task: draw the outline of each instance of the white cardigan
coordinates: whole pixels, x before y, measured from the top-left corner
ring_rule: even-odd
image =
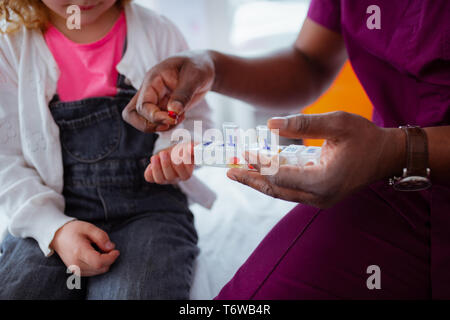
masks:
[[[56,231],[65,224],[75,219],[64,215],[65,203],[63,195],[63,168],[58,126],[55,123],[48,107],[49,102],[56,93],[59,69],[40,32],[23,29],[11,35],[0,35],[0,215],[6,215],[8,223],[8,231],[14,236],[22,238],[35,238],[46,257],[53,254],[49,247]],[[170,55],[187,49],[187,45],[178,29],[165,18],[149,10],[131,3],[125,7],[128,32],[128,44],[126,53],[117,67],[118,72],[124,75],[135,88],[140,88],[147,70]],[[197,202],[206,207],[211,207],[215,199],[215,194],[194,177],[187,181],[179,183],[179,187],[188,195],[190,201]],[[181,125],[193,132],[193,120],[202,120],[204,129],[211,128],[210,109],[204,100],[196,107],[186,113],[186,121]],[[155,147],[155,152],[169,146],[171,132],[161,133]]]

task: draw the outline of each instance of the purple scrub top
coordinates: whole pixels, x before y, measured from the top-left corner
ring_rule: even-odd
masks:
[[[344,38],[350,61],[360,81],[374,106],[373,122],[383,127],[396,127],[402,125],[418,125],[422,127],[445,126],[450,125],[450,0],[312,0],[308,14],[309,18],[325,27],[342,34]],[[386,182],[370,187],[395,209],[398,205],[410,206],[409,214],[416,209],[411,198],[422,197],[427,200],[428,206],[426,213],[430,218],[431,268],[432,297],[450,297],[450,187],[449,183],[434,183],[430,190],[412,194],[409,202],[403,199],[403,195],[393,192]],[[444,137],[448,141],[450,145],[450,137]]]
[[[345,41],[350,61],[358,77],[375,108],[373,120],[378,126],[393,127],[410,124],[424,127],[450,125],[450,0],[413,0],[409,1],[377,0],[312,0],[308,15],[310,19],[343,35]]]
[[[450,299],[450,187],[434,183],[431,189],[420,192],[397,192],[383,180],[353,194],[332,208],[323,210],[300,204],[277,224],[219,295],[216,299],[332,299],[337,298],[370,299],[416,299],[421,298]],[[353,68],[375,107],[374,122],[382,127],[395,127],[408,124],[424,127],[450,125],[450,0],[312,0],[309,15],[310,19],[343,35]],[[366,267],[374,263],[383,270],[382,290],[368,290]]]

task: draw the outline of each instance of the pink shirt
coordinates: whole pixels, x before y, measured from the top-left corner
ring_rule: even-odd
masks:
[[[57,92],[61,101],[75,101],[93,97],[108,96],[115,96],[117,92],[117,84],[118,74],[116,67],[122,57],[127,30],[125,14],[122,12],[119,18],[107,35],[94,43],[84,44],[75,43],[64,36],[56,27],[52,26],[47,30],[44,36],[45,40],[59,67],[60,71],[60,76],[57,86]]]

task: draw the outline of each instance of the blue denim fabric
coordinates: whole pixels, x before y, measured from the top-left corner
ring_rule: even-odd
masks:
[[[136,92],[133,88],[125,84],[123,76],[119,76],[117,97],[92,98],[74,102],[60,102],[56,96],[49,107],[59,128],[64,162],[64,195],[66,202],[66,215],[95,224],[107,232],[121,254],[107,274],[83,279],[81,290],[68,290],[66,283],[68,276],[65,266],[57,255],[45,259],[35,240],[14,238],[10,234],[2,244],[2,255],[0,259],[0,299],[188,299],[192,276],[193,263],[198,253],[197,238],[192,215],[188,208],[186,196],[175,186],[163,186],[147,183],[143,176],[150,159],[157,136],[153,134],[144,134],[125,123],[121,117],[121,112]]]

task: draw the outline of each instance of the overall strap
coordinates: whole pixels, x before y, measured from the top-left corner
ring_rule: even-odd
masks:
[[[124,75],[120,74],[119,75],[117,81],[117,90],[118,88],[117,96],[126,98],[127,97],[131,99],[137,92],[137,90],[132,86],[130,82]],[[124,47],[122,55],[122,58],[125,54],[127,49],[127,36],[125,39]]]

